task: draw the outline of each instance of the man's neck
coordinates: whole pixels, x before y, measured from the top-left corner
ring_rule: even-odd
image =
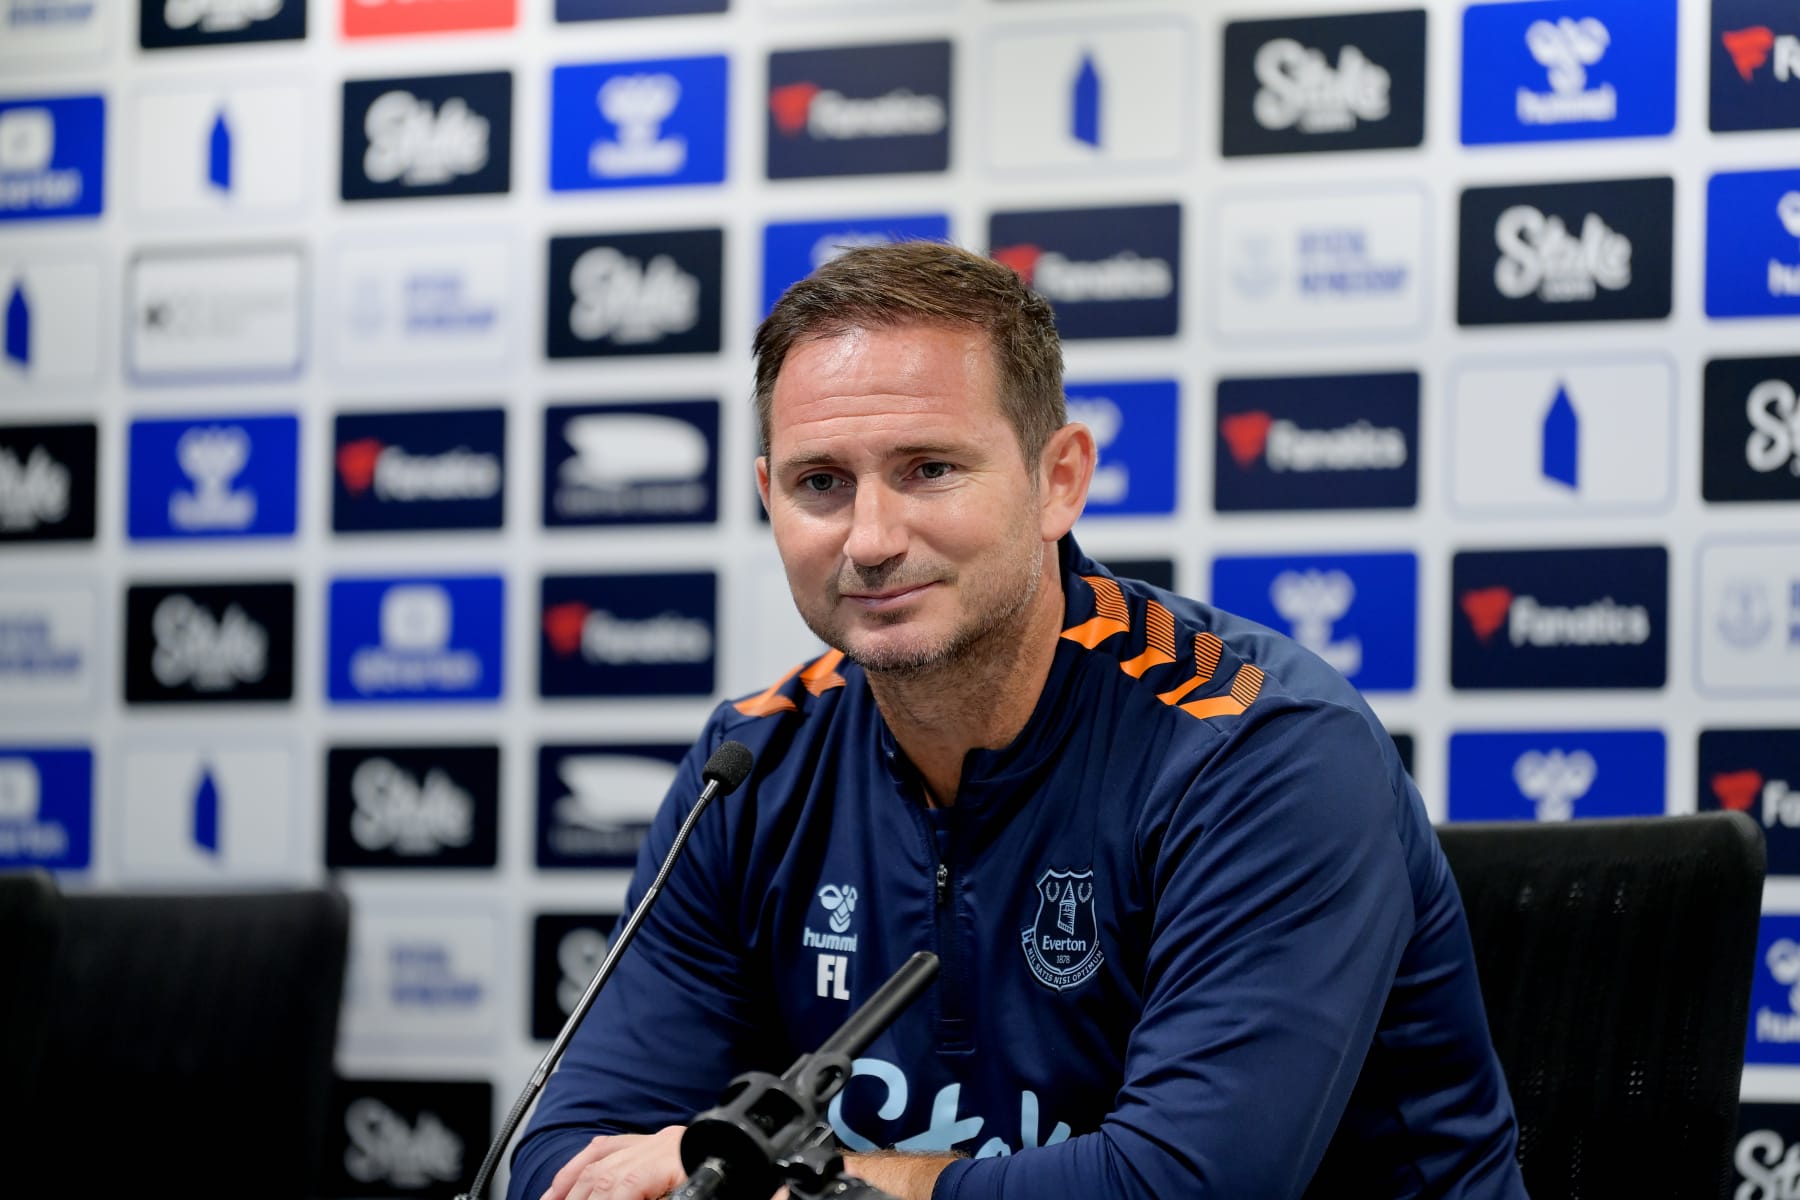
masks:
[[[967,654],[933,672],[900,676],[868,672],[870,687],[882,716],[924,783],[932,807],[948,807],[956,800],[966,753],[974,749],[998,749],[1012,742],[1024,729],[1036,707],[1050,672],[1064,613],[1060,570],[1051,570],[1037,591],[1018,625],[993,632]],[[1053,568],[1058,558],[1052,549],[1048,559]]]

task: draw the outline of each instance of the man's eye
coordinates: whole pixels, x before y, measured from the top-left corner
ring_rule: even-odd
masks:
[[[920,476],[926,479],[941,479],[951,472],[952,468],[949,463],[934,461],[922,464],[918,469]]]
[[[831,475],[824,473],[815,473],[802,478],[800,482],[803,489],[818,493],[830,491],[835,485],[835,480]]]

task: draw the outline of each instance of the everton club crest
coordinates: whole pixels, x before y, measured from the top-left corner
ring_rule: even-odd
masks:
[[[1092,869],[1079,872],[1047,869],[1037,882],[1040,901],[1033,925],[1021,930],[1022,947],[1031,970],[1040,983],[1059,991],[1079,986],[1093,976],[1105,960],[1099,942]]]

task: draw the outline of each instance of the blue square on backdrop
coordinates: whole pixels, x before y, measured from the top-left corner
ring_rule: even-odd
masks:
[[[1096,438],[1098,457],[1083,516],[1170,514],[1176,510],[1179,436],[1179,385],[1174,379],[1110,383],[1070,383],[1065,390],[1070,419],[1087,425]]]
[[[764,230],[762,314],[766,315],[789,287],[850,248],[911,240],[948,241],[949,221],[943,213],[889,217],[849,217],[814,221],[769,223]]]
[[[1800,914],[1762,914],[1750,999],[1749,1023],[1745,1059],[1747,1064],[1800,1065]]]
[[[1708,183],[1705,307],[1708,317],[1800,316],[1800,170],[1718,173]]]
[[[298,419],[293,416],[220,416],[195,419],[134,421],[130,427],[128,531],[133,540],[240,537],[287,537],[296,530]]]
[[[0,100],[0,188],[0,221],[95,217],[104,210],[105,100],[101,95],[76,96]]]
[[[1450,736],[1447,814],[1450,820],[1557,820],[1656,815],[1666,812],[1665,737],[1659,730],[1560,730],[1548,731],[1460,732]]]
[[[331,702],[431,702],[496,700],[503,691],[502,661],[504,580],[499,576],[337,579],[330,583],[327,686]]]
[[[1213,561],[1211,601],[1216,606],[1288,634],[1344,675],[1359,691],[1406,691],[1416,683],[1417,557],[1411,553],[1221,557]]]
[[[93,757],[89,749],[0,746],[0,868],[40,867],[53,870],[86,869],[91,863],[93,812]]]
[[[1526,3],[1476,4],[1465,9],[1463,22],[1462,141],[1468,145],[1574,139],[1661,136],[1673,131],[1676,115],[1677,1],[1673,0],[1542,0]]]
[[[559,66],[552,73],[550,187],[558,191],[720,183],[725,179],[727,158],[728,57],[710,56]]]

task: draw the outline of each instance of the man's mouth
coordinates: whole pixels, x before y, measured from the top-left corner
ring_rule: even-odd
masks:
[[[929,582],[909,586],[857,591],[842,591],[841,598],[867,610],[877,611],[899,607],[933,587],[936,582]]]

